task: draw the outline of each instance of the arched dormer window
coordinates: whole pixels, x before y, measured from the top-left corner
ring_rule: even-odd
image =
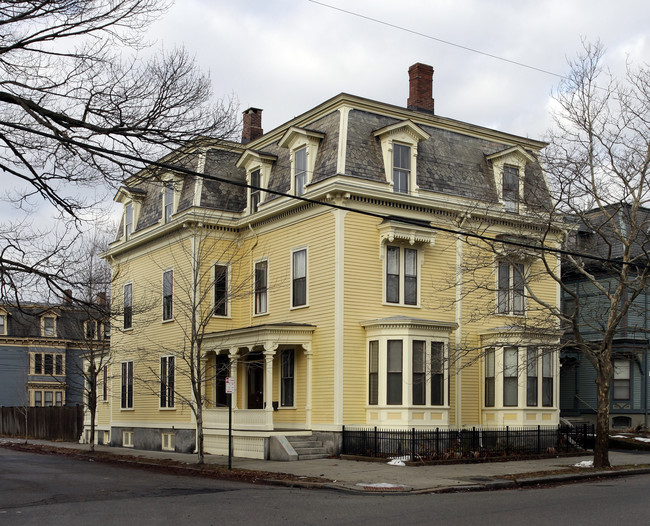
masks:
[[[417,157],[418,143],[431,137],[426,132],[409,120],[406,120],[375,131],[374,135],[380,140],[385,171],[386,180],[391,186],[393,192],[403,194],[417,194],[418,190],[417,177]]]
[[[259,206],[266,200],[266,194],[263,189],[268,187],[272,165],[277,160],[277,156],[253,150],[247,150],[240,158],[236,165],[239,168],[244,168],[246,171],[247,184],[256,187],[247,189],[247,212],[251,214],[255,213],[259,210]]]
[[[290,150],[291,168],[291,180],[290,193],[294,195],[303,195],[307,190],[307,186],[312,182],[318,148],[321,140],[325,137],[324,133],[291,126],[284,135],[279,142],[279,146]]]
[[[485,157],[492,164],[498,197],[506,212],[517,213],[521,212],[521,207],[524,194],[524,179],[526,164],[535,161],[533,156],[520,146],[515,146]]]

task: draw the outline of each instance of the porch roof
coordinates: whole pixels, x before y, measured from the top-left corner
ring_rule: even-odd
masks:
[[[289,322],[276,323],[259,325],[214,332],[205,335],[204,341],[213,348],[234,348],[245,347],[250,348],[270,343],[278,345],[299,345],[310,344],[312,340],[312,334],[317,327],[315,325]]]

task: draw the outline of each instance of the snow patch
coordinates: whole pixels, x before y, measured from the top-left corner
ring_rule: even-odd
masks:
[[[407,487],[401,484],[381,483],[358,483],[355,485],[367,488],[388,489],[403,489]]]
[[[405,466],[405,461],[407,461],[411,458],[408,456],[401,456],[403,457],[399,457],[389,458],[389,460],[388,465],[399,466]]]
[[[650,442],[650,438],[640,437],[635,437],[634,439],[638,441],[645,442]]]
[[[586,468],[593,468],[593,460],[584,460],[586,461],[582,461],[574,465],[575,467]]]

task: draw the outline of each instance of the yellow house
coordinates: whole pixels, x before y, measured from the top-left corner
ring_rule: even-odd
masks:
[[[115,199],[125,207],[116,238],[105,255],[113,268],[113,300],[119,319],[111,336],[112,358],[109,397],[99,410],[100,439],[115,446],[193,451],[197,442],[197,418],[201,419],[206,453],[227,453],[228,431],[226,377],[235,383],[232,404],[234,455],[282,459],[284,445],[295,436],[316,435],[330,454],[339,450],[343,426],[362,425],[392,428],[530,425],[558,425],[559,360],[552,348],[558,333],[530,298],[558,304],[558,288],[542,271],[533,250],[510,251],[510,238],[525,239],[536,232],[529,210],[550,195],[537,157],[544,143],[435,115],[432,94],[432,67],[417,63],[409,69],[410,93],[406,109],[342,93],[266,134],[262,132],[261,109],[246,110],[241,143],[198,141],[127,181]]]

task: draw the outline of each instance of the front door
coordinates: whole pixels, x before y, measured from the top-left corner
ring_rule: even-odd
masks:
[[[261,352],[253,352],[248,354],[247,363],[247,409],[264,409],[264,377],[265,373],[264,368],[264,358]]]

